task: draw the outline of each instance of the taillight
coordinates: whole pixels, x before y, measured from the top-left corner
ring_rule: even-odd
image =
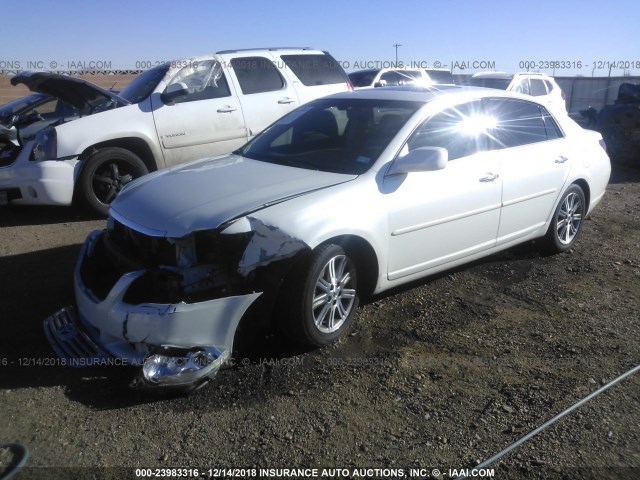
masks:
[[[354,90],[352,82],[350,80],[348,81],[347,82],[347,86],[349,91],[353,91]]]
[[[607,148],[604,139],[600,138],[599,141],[600,146],[604,149],[605,152],[607,152]]]

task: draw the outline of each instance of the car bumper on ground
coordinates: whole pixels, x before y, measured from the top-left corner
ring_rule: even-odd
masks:
[[[101,232],[95,232],[89,236],[82,249],[75,273],[75,290],[77,310],[66,308],[48,317],[44,322],[45,332],[54,350],[67,365],[78,367],[94,365],[129,365],[141,368],[142,385],[148,387],[174,387],[187,388],[196,387],[214,376],[220,367],[230,359],[236,329],[246,310],[260,296],[260,292],[214,299],[190,304],[182,302],[170,304],[146,303],[134,305],[125,302],[124,298],[130,286],[145,271],[134,271],[122,275],[102,301],[83,282],[80,271],[83,262]]]
[[[31,150],[27,144],[21,151],[14,162],[9,165],[0,167],[0,204],[33,205],[71,205],[74,191],[74,182],[79,164],[79,159],[34,161],[29,160]]]

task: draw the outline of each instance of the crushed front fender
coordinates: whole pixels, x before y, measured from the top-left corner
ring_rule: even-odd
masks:
[[[141,270],[125,273],[117,281],[102,301],[83,281],[81,273],[83,263],[102,233],[98,231],[90,235],[83,246],[75,271],[75,290],[77,309],[77,318],[73,318],[73,312],[68,309],[58,312],[45,320],[45,331],[54,350],[70,365],[79,366],[95,364],[98,358],[109,358],[118,359],[120,364],[141,365],[145,386],[193,387],[213,376],[224,362],[230,358],[236,329],[245,312],[262,293],[256,292],[213,299],[195,303],[152,303],[128,304],[124,299],[133,282],[145,273]],[[96,346],[90,350],[77,349],[78,342]]]

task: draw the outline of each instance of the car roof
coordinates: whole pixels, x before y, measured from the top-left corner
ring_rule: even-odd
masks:
[[[357,98],[377,100],[385,100],[416,101],[426,103],[445,96],[474,97],[504,97],[524,99],[530,101],[535,101],[532,97],[510,92],[488,88],[453,85],[437,85],[427,86],[411,84],[411,85],[385,87],[377,88],[368,88],[334,94],[331,98]]]
[[[216,54],[224,54],[244,52],[253,52],[276,51],[304,51],[308,53],[325,53],[327,52],[309,47],[259,47],[255,48],[233,49],[217,51]]]
[[[479,72],[471,76],[474,78],[486,78],[507,79],[511,79],[517,76],[535,76],[543,78],[549,78],[549,76],[544,73],[538,72],[518,72],[514,73],[500,72]]]
[[[488,78],[507,79],[511,79],[515,76],[514,75],[506,72],[479,72],[472,75],[472,78]]]
[[[384,68],[364,69],[350,72],[350,74],[354,74],[368,72],[379,72],[377,73],[392,71],[396,71],[400,72],[405,71],[416,71],[425,70],[418,67],[410,67],[405,66],[401,67],[392,67]]]

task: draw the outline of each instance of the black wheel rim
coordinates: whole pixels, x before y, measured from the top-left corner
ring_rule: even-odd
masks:
[[[125,185],[140,175],[137,169],[128,162],[120,160],[111,160],[98,166],[95,171],[92,178],[92,187],[95,197],[102,203],[106,205],[110,204],[120,192]]]

